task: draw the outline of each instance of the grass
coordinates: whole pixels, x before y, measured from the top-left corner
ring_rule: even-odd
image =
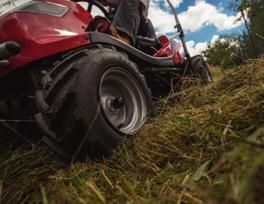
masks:
[[[222,75],[223,77],[224,70],[220,68],[222,67],[217,66],[213,66],[209,67],[212,68],[210,70],[214,80],[215,81],[219,79],[221,79]]]
[[[264,59],[250,61],[245,65],[228,72],[220,79],[206,88],[198,87],[193,90],[183,91],[178,95],[180,103],[163,108],[163,112],[145,126],[138,135],[122,144],[115,152],[111,159],[100,162],[90,161],[63,166],[45,147],[28,143],[18,147],[13,147],[7,132],[3,130],[1,136],[5,138],[0,156],[0,203],[52,203],[206,203],[259,203],[264,202],[264,125]],[[6,151],[12,147],[14,151]]]

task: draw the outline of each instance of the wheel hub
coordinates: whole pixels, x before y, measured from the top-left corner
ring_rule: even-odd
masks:
[[[116,129],[124,134],[131,135],[137,132],[141,127],[145,121],[147,114],[147,110],[146,99],[143,90],[140,85],[135,78],[131,73],[122,68],[111,68],[110,70],[106,71],[101,80],[100,91],[100,98],[103,110],[107,119]]]
[[[123,98],[119,97],[113,98],[114,97],[109,97],[107,100],[106,98],[105,105],[104,107],[108,109],[109,111],[114,112],[123,107],[124,107],[125,103],[125,100]]]
[[[112,106],[116,109],[119,109],[123,107],[124,107],[125,103],[125,100],[123,98],[119,97],[115,98],[112,102]]]

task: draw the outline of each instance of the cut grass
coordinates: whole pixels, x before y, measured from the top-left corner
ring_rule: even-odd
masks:
[[[100,162],[90,161],[65,166],[57,161],[51,153],[44,147],[38,147],[26,145],[21,146],[11,153],[2,157],[0,165],[0,202],[7,203],[30,203],[34,202],[41,203],[128,203],[251,203],[264,202],[264,178],[263,174],[264,166],[264,135],[262,127],[264,123],[264,59],[247,62],[249,63],[225,74],[222,79],[205,88],[195,88],[194,90],[184,91],[177,95],[180,99],[180,103],[172,107],[166,107],[160,115],[145,126],[138,135],[122,144],[115,152],[111,159]]]

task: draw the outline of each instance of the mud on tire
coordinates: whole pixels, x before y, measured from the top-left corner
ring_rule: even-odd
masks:
[[[151,95],[145,81],[144,76],[140,73],[132,62],[125,56],[116,51],[104,48],[94,48],[85,50],[76,56],[70,57],[69,59],[57,66],[56,76],[53,77],[54,73],[50,73],[51,83],[47,88],[37,93],[38,102],[41,112],[36,116],[37,120],[42,128],[48,136],[44,140],[54,151],[64,157],[83,160],[88,156],[95,158],[111,155],[112,150],[121,142],[125,135],[133,135],[141,128],[152,108],[152,102]]]

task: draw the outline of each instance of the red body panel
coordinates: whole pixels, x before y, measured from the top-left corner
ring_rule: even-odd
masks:
[[[183,57],[180,53],[180,46],[178,46],[175,48],[173,48],[177,50],[173,50],[172,42],[170,40],[167,36],[163,35],[158,38],[158,39],[160,43],[162,46],[162,48],[156,52],[153,56],[156,57],[169,57],[173,55],[173,53],[177,53],[173,56],[173,59],[175,64],[179,64],[182,63],[183,59]]]
[[[7,69],[0,68],[0,78],[9,72],[29,63],[52,55],[88,44],[90,43],[86,38],[88,34],[85,29],[92,19],[92,16],[79,5],[67,0],[50,0],[47,2],[50,2],[66,6],[70,9],[68,11],[63,17],[57,17],[44,14],[25,13],[21,12],[10,13],[0,17],[0,43],[11,41],[15,41],[21,45],[21,51],[19,55],[15,56],[10,59],[11,67]]]

